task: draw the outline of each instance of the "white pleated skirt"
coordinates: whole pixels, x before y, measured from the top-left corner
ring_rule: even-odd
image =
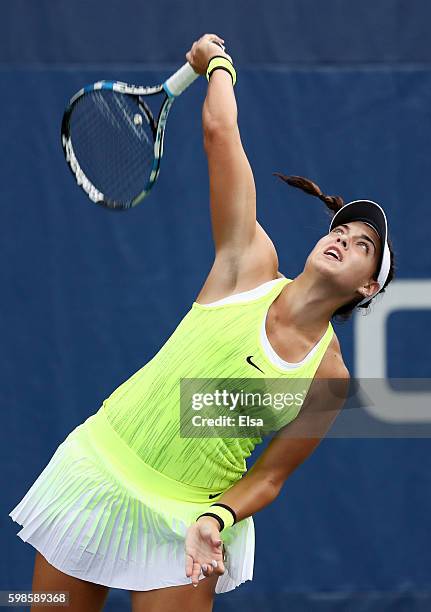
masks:
[[[91,582],[115,588],[142,591],[192,583],[185,573],[185,537],[188,526],[218,498],[209,500],[210,491],[175,481],[145,464],[125,443],[107,421],[102,408],[73,430],[59,446],[46,466],[20,502],[8,515],[23,528],[17,534],[24,542],[28,542],[43,555],[50,564],[66,574]],[[253,577],[255,538],[253,518],[249,517],[220,533],[225,551],[225,573],[217,578],[216,593],[228,592]]]

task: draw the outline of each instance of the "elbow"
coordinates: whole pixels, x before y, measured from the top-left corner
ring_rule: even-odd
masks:
[[[268,504],[275,500],[278,496],[282,488],[284,481],[268,473],[264,474],[258,473],[254,474],[256,481],[256,491],[259,491],[259,496],[266,498]]]
[[[224,118],[222,119],[208,118],[203,121],[203,132],[205,148],[217,143],[232,140],[238,136],[238,127],[236,118]]]
[[[283,486],[284,482],[284,479],[283,481],[273,478],[268,477],[267,480],[267,488],[273,500],[275,500],[278,496]]]

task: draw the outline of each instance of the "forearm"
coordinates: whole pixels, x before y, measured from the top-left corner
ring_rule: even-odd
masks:
[[[217,503],[223,503],[229,506],[235,511],[238,522],[248,517],[253,515],[274,501],[280,492],[280,487],[276,485],[261,475],[250,471],[223,494]],[[218,522],[211,517],[206,516],[199,520],[208,520]],[[211,507],[206,511],[211,512]]]
[[[202,117],[203,130],[206,135],[211,134],[215,131],[221,131],[234,128],[237,124],[237,106],[230,74],[224,70],[218,69],[213,72],[208,84],[207,93],[203,106]]]
[[[234,511],[238,522],[252,515],[272,503],[277,497],[287,479],[296,469],[311,453],[318,444],[319,439],[303,439],[279,438],[275,437],[266,450],[257,460],[246,474],[221,496],[216,503],[226,504]],[[199,520],[208,520],[218,524],[217,519],[206,516]],[[210,506],[206,512],[211,512]]]

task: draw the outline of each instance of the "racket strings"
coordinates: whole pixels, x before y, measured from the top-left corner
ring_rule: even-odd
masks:
[[[153,131],[142,108],[135,97],[117,93],[109,90],[96,90],[79,98],[71,114],[69,129],[73,148],[82,170],[93,185],[104,194],[106,199],[123,204],[129,203],[143,191],[150,177],[154,162],[154,140]]]

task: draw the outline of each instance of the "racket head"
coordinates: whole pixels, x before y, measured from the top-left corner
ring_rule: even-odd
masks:
[[[163,85],[152,87],[139,87],[116,81],[100,81],[83,88],[72,97],[64,113],[61,128],[61,140],[64,154],[69,167],[77,182],[93,202],[114,210],[124,210],[135,206],[147,196],[158,178],[163,150],[163,143],[166,120],[169,110],[174,98],[166,94]],[[154,116],[144,97],[161,93],[163,97],[158,117]]]

